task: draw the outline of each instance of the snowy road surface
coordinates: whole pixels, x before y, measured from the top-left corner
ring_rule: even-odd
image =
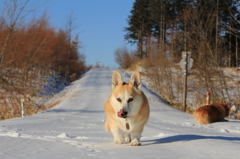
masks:
[[[22,118],[18,118],[2,121],[0,121],[0,159],[74,159],[89,158],[132,159],[135,157],[145,159],[145,158],[194,159],[206,158],[213,159],[240,159],[240,121],[221,122],[212,124],[207,126],[201,126],[197,124],[191,115],[173,109],[160,101],[162,100],[143,86],[143,90],[149,100],[151,110],[149,121],[145,127],[141,140],[143,146],[137,147],[131,147],[129,143],[121,145],[114,144],[112,135],[103,129],[105,117],[103,106],[105,101],[110,94],[111,90],[111,75],[114,69],[106,68],[94,68],[85,74],[84,77],[67,87],[51,100],[57,100],[61,98],[62,102],[55,107],[47,111],[42,112],[35,115]],[[128,82],[129,76],[123,75],[124,81]]]

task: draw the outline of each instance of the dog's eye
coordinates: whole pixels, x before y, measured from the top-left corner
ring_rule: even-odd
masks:
[[[119,102],[123,101],[119,98],[117,98],[117,101]]]
[[[133,98],[129,98],[127,102],[132,102],[133,100]]]

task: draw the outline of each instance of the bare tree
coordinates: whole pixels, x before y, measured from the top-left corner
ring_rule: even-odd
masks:
[[[205,92],[212,91],[212,98],[213,102],[226,101],[231,101],[228,91],[225,78],[223,71],[220,67],[220,62],[224,57],[224,51],[221,47],[217,48],[218,51],[216,52],[216,38],[212,36],[215,32],[215,28],[216,18],[217,14],[216,14],[214,9],[210,10],[206,13],[204,9],[202,8],[195,9],[190,6],[184,13],[184,17],[187,24],[186,24],[189,29],[187,29],[187,33],[188,47],[192,53],[192,56],[194,60],[194,64],[196,69],[198,70],[196,74],[198,79],[202,79],[202,85],[196,86],[199,84],[196,84],[194,89],[200,92]],[[219,39],[217,39],[219,47],[223,41]]]
[[[69,81],[70,78],[69,65],[71,57],[69,56],[71,56],[71,52],[73,48],[73,46],[79,47],[78,46],[79,42],[78,39],[78,35],[75,35],[75,40],[73,40],[73,35],[74,37],[73,32],[75,28],[76,30],[76,26],[77,27],[75,23],[76,21],[76,17],[74,17],[73,10],[70,15],[66,18],[66,31],[68,39],[69,47],[67,53],[67,64],[65,72],[65,82]]]
[[[0,19],[2,19],[2,21],[7,28],[8,28],[8,32],[5,39],[4,44],[0,51],[0,67],[1,69],[6,53],[6,49],[12,33],[16,27],[23,23],[25,17],[29,15],[31,12],[36,11],[36,9],[40,6],[34,6],[30,5],[30,0],[3,0],[2,2],[3,6],[2,11],[2,15]]]
[[[127,68],[133,64],[136,59],[138,59],[137,53],[135,52],[129,52],[126,46],[123,46],[121,47],[117,49],[116,49],[114,54],[116,63],[118,63],[121,68]]]

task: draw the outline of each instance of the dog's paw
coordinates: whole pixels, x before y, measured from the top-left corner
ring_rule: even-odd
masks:
[[[131,144],[129,145],[134,146],[140,146],[141,144],[135,137],[131,142]]]
[[[118,139],[114,139],[114,143],[118,144],[122,144],[126,141],[123,139],[122,139],[116,138]]]
[[[130,142],[132,140],[128,137],[127,138],[126,136],[124,141],[126,142]]]

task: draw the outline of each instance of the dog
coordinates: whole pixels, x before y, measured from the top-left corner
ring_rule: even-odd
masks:
[[[111,132],[114,138],[114,142],[118,144],[122,144],[129,141],[131,146],[141,146],[140,140],[141,134],[143,132],[144,126],[147,122],[149,117],[149,111],[150,111],[148,102],[147,98],[141,89],[142,84],[141,83],[141,77],[138,71],[133,72],[128,83],[123,82],[120,72],[115,70],[112,75],[112,93],[108,98],[105,103],[104,108],[106,115],[105,129],[110,132]]]
[[[197,122],[201,125],[206,125],[215,122],[224,121],[228,121],[223,118],[227,117],[229,115],[229,111],[230,109],[229,104],[225,104],[221,102],[222,103],[216,104],[211,104],[204,106],[201,107],[196,110],[193,114],[193,115]]]

